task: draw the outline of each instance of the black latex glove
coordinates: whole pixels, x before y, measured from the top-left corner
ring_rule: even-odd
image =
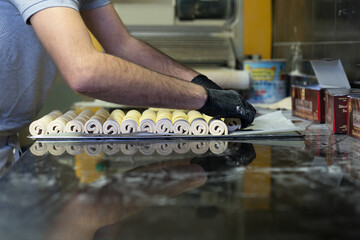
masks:
[[[191,82],[202,86],[205,88],[213,89],[222,90],[222,88],[214,82],[206,77],[205,75],[199,75],[194,78],[193,78]]]
[[[242,127],[244,128],[251,124],[255,117],[256,111],[254,107],[249,103],[237,92],[233,90],[217,90],[213,89],[205,88],[208,96],[206,101],[203,107],[199,111],[207,115],[212,116],[218,118],[239,118],[242,123]]]

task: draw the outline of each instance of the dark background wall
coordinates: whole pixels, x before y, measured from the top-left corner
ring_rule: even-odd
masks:
[[[351,83],[360,82],[360,0],[273,0],[274,31],[273,38],[273,58],[291,58],[291,46],[295,43],[299,43],[301,48],[304,60],[324,58],[340,58]]]

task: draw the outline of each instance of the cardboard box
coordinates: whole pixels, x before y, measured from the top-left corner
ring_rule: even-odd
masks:
[[[349,95],[348,98],[348,102],[347,107],[348,111],[347,116],[347,123],[348,127],[347,131],[347,135],[360,139],[360,95]]]
[[[292,86],[291,96],[292,98],[292,114],[298,117],[321,123],[325,123],[325,106],[324,95],[325,89],[318,86],[312,86],[314,87],[306,86]]]
[[[312,60],[311,63],[318,81],[320,85],[314,86],[299,86],[293,85],[291,90],[292,104],[292,114],[296,116],[320,123],[325,123],[325,90],[331,88],[335,88],[350,89],[350,85],[347,78],[340,60]]]
[[[325,108],[325,121],[330,130],[334,133],[342,133],[347,134],[347,112],[348,94],[360,94],[360,89],[327,89],[325,92],[326,107]]]

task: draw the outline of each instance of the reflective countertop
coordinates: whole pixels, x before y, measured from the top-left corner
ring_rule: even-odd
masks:
[[[64,239],[68,240],[93,239],[289,239],[358,239],[360,233],[360,141],[343,135],[333,135],[324,124],[309,123],[303,139],[265,139],[233,141],[180,141],[176,140],[160,141],[104,142],[35,142],[14,165],[0,178],[0,239]]]

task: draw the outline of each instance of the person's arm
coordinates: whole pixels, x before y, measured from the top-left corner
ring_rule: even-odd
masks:
[[[179,63],[173,59],[141,41],[131,36],[126,29],[117,13],[111,4],[110,4],[98,9],[81,11],[81,15],[90,31],[92,32],[107,53],[117,56],[145,67],[160,73],[164,74],[185,80],[190,81],[199,74],[199,73]]]
[[[80,93],[96,98],[111,102],[131,105],[161,107],[188,109],[200,109],[205,103],[207,96],[205,89],[198,85],[187,82],[182,80],[149,70],[146,68],[109,54],[98,52],[93,46],[87,29],[79,13],[73,9],[61,7],[53,7],[41,11],[33,15],[30,19],[30,21],[38,37],[54,60],[62,75],[72,89]],[[105,27],[111,21],[104,15],[98,19],[99,23],[98,27]],[[108,43],[104,47],[108,48],[112,45],[111,42],[104,41]],[[108,40],[109,41],[116,41],[116,39]],[[112,53],[113,50],[106,49]]]

